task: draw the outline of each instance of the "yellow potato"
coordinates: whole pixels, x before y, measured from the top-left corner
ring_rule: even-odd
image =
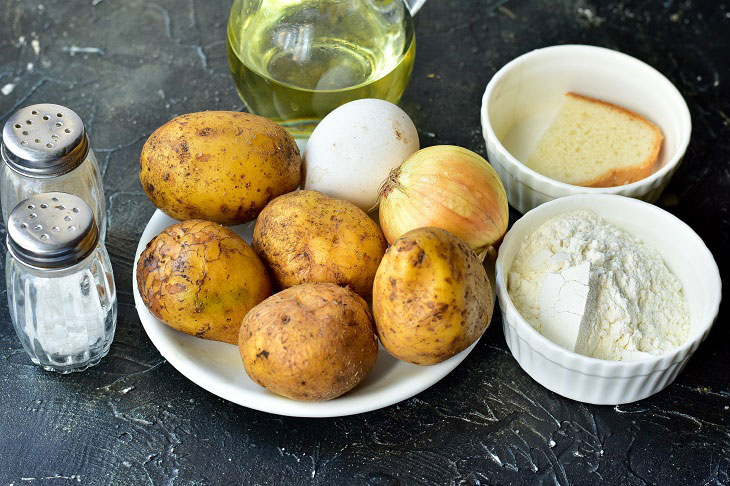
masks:
[[[295,141],[285,129],[265,118],[246,113],[222,111],[208,111],[178,116],[157,129],[149,138],[143,147],[140,159],[140,180],[145,192],[154,204],[168,215],[178,220],[203,219],[229,225],[240,224],[254,219],[269,201],[277,196],[293,190],[298,186],[301,174],[301,157]]]
[[[248,244],[231,230],[212,222],[197,220],[190,220],[172,225],[150,241],[138,260],[137,269],[137,285],[140,296],[151,313],[172,328],[202,338],[237,344],[239,329],[243,318],[250,309],[271,295],[271,285],[263,264]]]
[[[493,293],[484,267],[472,249],[462,240],[447,231],[437,228],[419,228],[405,234],[396,240],[386,253],[376,274],[373,291],[373,309],[378,335],[383,346],[393,355],[402,360],[421,365],[439,363],[463,351],[481,336],[490,323],[494,306]]]
[[[296,400],[319,401],[332,399],[350,390],[362,381],[375,364],[378,352],[378,346],[371,315],[364,300],[348,289],[332,284],[321,283],[295,286],[274,295],[252,309],[245,317],[240,330],[239,347],[246,372],[253,381],[273,392]]]
[[[316,191],[297,191],[276,198],[261,212],[255,226],[252,244],[256,251],[268,265],[279,284],[284,288],[311,282],[327,282],[347,286],[363,297],[371,296],[373,278],[387,246],[386,241],[378,225],[362,210],[350,202],[333,198]]]

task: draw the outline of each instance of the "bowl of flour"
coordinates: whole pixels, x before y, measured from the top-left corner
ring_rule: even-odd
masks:
[[[635,199],[613,195],[586,194],[557,199],[531,210],[510,229],[499,251],[496,267],[497,292],[502,313],[504,333],[512,354],[527,373],[544,386],[566,397],[594,404],[616,404],[632,402],[652,395],[671,383],[709,332],[717,316],[721,295],[719,270],[710,252],[696,233],[679,219],[655,206]]]

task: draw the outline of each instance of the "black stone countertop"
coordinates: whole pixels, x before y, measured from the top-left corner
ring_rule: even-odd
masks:
[[[132,299],[132,262],[137,241],[154,208],[143,193],[137,177],[138,156],[146,136],[174,115],[209,109],[243,109],[229,76],[224,40],[230,1],[2,0],[0,8],[0,123],[22,105],[50,101],[72,107],[85,121],[104,174],[110,225],[107,240],[118,285],[119,315],[116,338],[109,355],[96,368],[66,377],[47,373],[32,365],[16,339],[4,301],[0,306],[0,482],[16,484],[420,484],[727,484],[730,480],[730,364],[727,303],[722,306],[717,325],[674,384],[647,400],[616,407],[587,405],[565,399],[541,387],[521,370],[505,345],[499,312],[473,353],[445,379],[410,400],[372,413],[333,419],[295,419],[254,411],[222,400],[188,381],[160,356],[141,327]],[[576,1],[430,0],[417,17],[418,53],[411,83],[401,103],[419,128],[422,146],[443,143],[461,145],[486,155],[479,122],[481,95],[492,74],[505,63],[530,49],[562,43],[587,43],[620,50],[654,65],[678,87],[690,106],[694,128],[686,159],[659,203],[686,222],[706,241],[727,279],[730,211],[730,3],[670,0],[622,2]]]

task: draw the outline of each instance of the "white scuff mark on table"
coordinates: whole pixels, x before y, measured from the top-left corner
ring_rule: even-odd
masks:
[[[130,386],[121,390],[120,393],[124,395],[135,389],[135,386]]]
[[[53,479],[59,479],[74,480],[80,483],[81,481],[81,475],[76,475],[64,476],[59,474],[55,474],[55,475],[43,477],[20,477],[21,481],[29,482],[36,481],[43,481]]]
[[[166,32],[167,37],[174,40],[172,34],[172,24],[171,17],[169,11],[165,8],[155,3],[148,4],[153,7],[162,13],[164,21]]]
[[[67,46],[61,47],[63,51],[68,53],[73,57],[76,53],[80,53],[95,54],[104,55],[104,49],[97,47],[80,47],[73,45],[71,46]]]
[[[518,17],[514,12],[505,6],[501,4],[498,8],[498,9],[501,13],[513,20],[516,20]]]
[[[6,83],[1,89],[0,87],[0,92],[4,95],[6,96],[10,94],[14,90],[15,86],[13,83]]]
[[[499,466],[503,466],[503,464],[501,460],[497,454],[490,450],[487,451],[487,452],[489,456],[492,460],[494,462]]]
[[[627,409],[621,408],[621,405],[615,405],[614,407],[614,411],[618,413],[625,414],[637,414],[644,413],[649,411],[649,409],[645,408],[631,409]]]
[[[104,0],[92,0],[92,6],[95,6],[101,3]]]
[[[592,9],[588,8],[583,8],[579,7],[577,10],[579,16],[583,18],[590,24],[596,26],[600,26],[605,20],[605,18],[598,16],[594,13]]]
[[[208,69],[208,65],[207,58],[201,46],[196,46],[196,51],[202,62],[202,65],[204,69]]]
[[[482,443],[480,443],[480,445],[488,455],[491,460],[496,464],[501,467],[504,465],[502,461],[493,449]]]
[[[146,420],[142,418],[129,416],[129,415],[113,410],[115,418],[120,418],[124,420],[134,422],[142,425],[149,426],[154,425],[154,422]]]
[[[121,377],[115,380],[109,384],[96,388],[96,390],[107,392],[111,391],[111,388],[117,383],[123,380],[127,380],[132,377],[135,377],[143,375],[155,370],[166,363],[168,362],[163,359],[163,360],[148,367],[141,371],[129,374]]]

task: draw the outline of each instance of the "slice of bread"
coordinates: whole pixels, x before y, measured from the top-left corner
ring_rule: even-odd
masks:
[[[613,187],[638,181],[652,174],[655,170],[663,136],[659,128],[640,115],[615,105],[573,93],[567,93],[565,103],[552,123],[542,136],[525,165],[550,178],[570,184],[589,187]]]

